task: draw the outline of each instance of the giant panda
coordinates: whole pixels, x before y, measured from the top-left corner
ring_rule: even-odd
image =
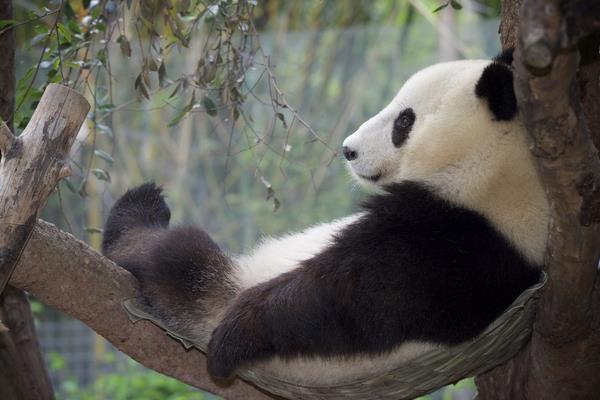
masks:
[[[228,255],[198,226],[169,227],[170,212],[159,187],[150,182],[125,193],[110,210],[103,237],[103,253],[136,276],[145,302],[155,315],[172,330],[199,343],[207,344],[208,370],[216,379],[228,379],[244,368],[257,368],[293,382],[326,383],[378,372],[437,347],[453,346],[478,336],[525,289],[539,280],[547,240],[549,205],[529,151],[512,85],[511,52],[507,52],[492,60],[464,60],[437,64],[419,71],[406,82],[391,102],[344,140],[342,150],[352,175],[361,183],[376,190],[354,215],[281,237],[267,238],[246,255]]]

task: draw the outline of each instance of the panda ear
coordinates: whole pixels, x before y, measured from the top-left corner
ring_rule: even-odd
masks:
[[[504,121],[508,121],[514,118],[517,113],[517,103],[513,87],[513,74],[511,68],[505,63],[500,61],[505,59],[501,59],[495,60],[485,68],[475,87],[475,93],[477,97],[487,99],[488,105],[496,120]]]
[[[513,61],[514,55],[514,48],[507,48],[500,53],[492,59],[495,61],[506,64],[506,65],[511,66]]]

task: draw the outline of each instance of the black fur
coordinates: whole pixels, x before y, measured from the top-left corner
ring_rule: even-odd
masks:
[[[186,334],[190,321],[198,321],[212,311],[203,309],[196,300],[210,298],[224,304],[232,294],[233,285],[228,281],[231,265],[230,259],[224,254],[210,236],[199,227],[185,226],[167,229],[171,213],[162,196],[162,190],[153,183],[147,183],[125,193],[112,208],[107,221],[103,241],[103,250],[106,255],[121,266],[129,271],[139,280],[142,294],[147,304],[152,307],[153,311],[167,326],[181,334]]]
[[[151,227],[164,228],[168,227],[171,214],[162,194],[162,189],[152,182],[148,182],[128,191],[115,203],[110,212],[104,230],[102,248],[103,253],[108,253],[113,245],[118,241],[121,234],[129,229],[139,227]]]
[[[494,61],[506,64],[506,65],[511,66],[514,58],[514,48],[509,48],[504,50],[492,59],[494,60]]]
[[[147,253],[134,255],[122,265],[134,274],[140,281],[146,293],[151,287],[154,292],[170,290],[173,295],[183,300],[193,301],[214,294],[221,297],[225,293],[214,293],[215,289],[221,290],[226,280],[226,273],[229,272],[230,260],[220,249],[205,231],[198,227],[192,226],[184,226],[161,231],[153,241],[151,247]],[[154,303],[151,292],[148,301]]]
[[[416,119],[416,116],[412,108],[406,108],[400,112],[394,123],[392,135],[392,142],[395,147],[399,147],[404,144],[407,139]]]
[[[522,291],[539,279],[539,269],[529,263],[480,215],[475,212],[450,204],[419,184],[408,182],[388,187],[388,194],[373,197],[365,206],[366,215],[340,233],[333,244],[318,255],[304,262],[301,267],[241,293],[213,334],[208,347],[208,365],[210,373],[217,378],[228,378],[243,364],[277,355],[284,357],[350,355],[358,353],[376,354],[388,351],[405,341],[414,340],[453,345],[474,337],[505,310]]]
[[[478,97],[486,99],[489,107],[496,120],[503,121],[508,121],[513,119],[518,114],[517,103],[514,91],[513,84],[513,73],[508,62],[512,62],[512,50],[500,55],[489,65],[484,69],[482,74],[475,87],[475,93]]]

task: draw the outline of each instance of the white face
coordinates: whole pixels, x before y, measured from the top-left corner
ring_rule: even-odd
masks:
[[[475,96],[474,88],[483,70],[491,61],[485,60],[475,61],[470,60],[438,64],[418,72],[409,79],[389,105],[376,115],[361,125],[357,131],[345,139],[343,144],[350,169],[354,177],[362,184],[379,186],[408,180],[429,180],[434,174],[452,173],[452,169],[478,153],[500,129],[506,129],[511,122],[493,122],[485,101]]]
[[[497,121],[489,108],[487,101],[475,95],[475,87],[484,69],[492,62],[488,60],[465,60],[434,65],[418,72],[407,81],[389,105],[376,115],[361,125],[358,130],[343,141],[344,151],[351,173],[361,184],[376,188],[408,180],[424,183],[446,199],[479,212],[484,215],[530,258],[539,262],[544,253],[548,215],[548,204],[526,142],[526,133],[519,115],[509,121]]]

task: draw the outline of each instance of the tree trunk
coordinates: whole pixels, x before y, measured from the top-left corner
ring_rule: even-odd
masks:
[[[549,0],[522,0],[504,1],[501,30],[503,47],[516,45],[515,62],[515,90],[534,154],[552,207],[549,244],[546,260],[549,283],[541,298],[530,344],[511,361],[477,378],[479,399],[600,399],[600,281],[597,268],[600,251],[600,160],[592,142],[598,144],[600,120],[599,87],[600,63],[599,54],[600,5],[593,0],[561,3]]]
[[[10,287],[3,291],[4,286],[0,286],[0,399],[8,400],[17,399],[50,399],[54,398],[52,388],[37,339],[29,303],[23,291]],[[10,29],[0,35],[0,116],[3,120],[9,121],[8,128],[12,127],[13,116],[15,103],[15,40],[14,30]],[[0,20],[8,20],[13,19],[13,9],[11,0],[0,0]],[[0,219],[0,224],[8,222]],[[0,253],[0,258],[4,258],[4,253]]]

